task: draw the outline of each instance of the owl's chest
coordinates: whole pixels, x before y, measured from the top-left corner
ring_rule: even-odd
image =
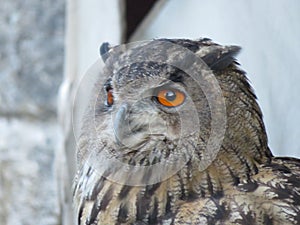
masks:
[[[254,176],[254,183],[239,184],[238,186],[224,185],[223,196],[208,197],[194,196],[191,198],[184,198],[184,193],[185,185],[174,178],[162,183],[144,186],[132,186],[116,183],[86,169],[84,174],[78,176],[77,184],[75,190],[75,202],[78,206],[78,224],[83,224],[87,225],[96,224],[167,224],[173,225],[192,224],[289,224],[300,224],[300,205],[298,200],[299,194],[296,186],[293,187],[286,182],[287,177],[279,177],[268,171],[260,175]]]

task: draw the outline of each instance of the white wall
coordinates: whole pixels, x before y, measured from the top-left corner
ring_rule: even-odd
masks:
[[[242,46],[244,51],[237,57],[244,70],[246,70],[258,97],[263,111],[271,148],[276,155],[300,156],[300,76],[298,68],[300,61],[300,31],[299,27],[300,15],[300,0],[266,0],[262,1],[218,0],[203,1],[199,0],[169,0],[155,15],[152,21],[136,33],[132,40],[139,40],[163,37],[184,37],[191,38],[208,37],[221,44],[233,44]]]

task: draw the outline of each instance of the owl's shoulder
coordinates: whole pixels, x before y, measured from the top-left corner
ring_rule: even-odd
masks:
[[[300,224],[300,160],[293,158],[273,158],[272,162],[259,166],[259,173],[254,176],[248,181],[242,181],[237,186],[223,187],[228,190],[224,192],[224,196],[219,198],[211,197],[197,199],[180,205],[171,224],[186,224],[189,222],[192,224],[278,224]]]

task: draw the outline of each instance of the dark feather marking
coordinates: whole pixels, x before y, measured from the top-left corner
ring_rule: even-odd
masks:
[[[141,220],[145,219],[145,216],[150,206],[151,198],[143,196],[143,195],[144,194],[140,193],[137,198],[136,203],[136,220],[139,221],[143,221]]]
[[[289,188],[285,186],[283,187],[278,183],[274,186],[276,187],[271,187],[272,191],[277,194],[277,198],[276,196],[275,199],[290,199],[292,194],[291,190],[289,190]]]
[[[106,179],[102,176],[97,182],[95,186],[93,188],[91,195],[87,197],[87,200],[96,200],[97,196],[102,189],[104,185],[104,180]]]
[[[128,194],[132,188],[132,186],[126,185],[124,185],[121,190],[118,196],[119,200],[121,200],[125,198]]]
[[[152,185],[147,185],[146,188],[145,193],[145,197],[151,197],[159,187],[160,187],[161,183],[157,183]]]
[[[217,192],[216,190],[212,196],[213,197],[216,199],[222,199],[220,198],[224,197],[224,193],[223,190],[217,190]]]
[[[91,212],[89,217],[87,217],[86,224],[89,225],[94,223],[95,222],[96,222],[99,211],[98,206],[97,200],[96,202],[94,202]]]
[[[177,83],[184,83],[184,75],[183,77],[184,72],[180,71],[182,70],[176,69],[175,68],[175,72],[172,72],[169,77],[169,81],[170,80]]]
[[[259,173],[259,170],[257,166],[255,165],[257,164],[252,164],[252,167],[256,175],[257,174]]]
[[[75,194],[78,190],[78,188],[79,190],[82,185],[82,183],[78,183],[78,181],[73,181],[76,182],[77,182],[73,189],[72,194],[72,196],[75,196]]]
[[[264,151],[265,156],[268,158],[268,163],[270,163],[272,159],[273,155],[273,154],[269,148],[268,146],[266,151]],[[263,146],[262,141],[264,140],[259,139],[260,141],[261,146]],[[262,126],[264,126],[263,123]]]
[[[228,67],[228,66],[235,61],[234,56],[239,52],[241,48],[237,46],[229,46],[225,48],[227,49],[225,50],[220,48],[216,49],[202,57],[202,58],[207,65],[214,71],[221,71]]]
[[[199,197],[200,196],[196,193],[192,191],[189,191],[188,194],[185,199],[186,202],[192,202],[198,199]]]
[[[119,210],[117,220],[120,223],[125,223],[127,222],[128,214],[128,210],[127,205],[121,204],[119,208]]]
[[[251,170],[250,166],[247,161],[240,152],[239,149],[235,148],[237,147],[232,146],[231,148],[234,152],[237,157],[240,161],[243,166],[244,164],[244,168],[246,168],[246,171],[245,172],[247,176],[248,180],[250,180],[250,174]]]
[[[154,198],[154,202],[153,209],[149,216],[149,224],[157,224],[158,216],[158,202],[157,198]]]
[[[87,173],[86,173],[88,177],[91,176],[92,172],[92,168],[90,167],[89,166]]]
[[[79,225],[80,223],[81,225],[80,221],[81,223],[82,213],[83,215],[84,204],[85,206],[84,201],[80,206],[77,219]]]
[[[137,165],[136,164],[135,158],[130,158],[129,162],[128,163],[129,165],[133,166]]]
[[[272,217],[271,219],[269,215],[265,214],[264,217],[263,221],[264,219],[264,225],[273,225],[274,224],[273,221]]]
[[[294,191],[292,196],[294,205],[298,205],[299,207],[300,203],[300,195],[295,192]]]
[[[206,173],[207,177],[207,185],[208,187],[207,188],[211,196],[212,194],[213,196],[213,186],[211,178],[208,172]]]
[[[172,209],[172,204],[171,206],[172,201],[172,197],[170,193],[168,191],[167,196],[166,205],[165,210],[166,214],[169,214],[170,213]]]
[[[291,170],[289,168],[282,164],[278,164],[272,163],[270,166],[274,172],[280,171],[281,172],[286,174],[290,174],[291,172]]]
[[[180,174],[178,172],[177,176],[180,178],[178,180],[180,184],[181,193],[179,198],[182,200],[185,200],[185,186],[182,178]]]
[[[240,216],[241,214],[242,219],[239,219],[235,221],[236,223],[246,225],[251,225],[256,224],[255,217],[252,213],[251,215],[251,211],[248,211],[246,215],[243,211],[244,210],[239,210]]]
[[[105,211],[107,207],[113,196],[113,191],[114,191],[113,187],[110,187],[106,193],[104,195],[100,203],[100,205],[99,210],[101,211]]]
[[[220,204],[219,199],[218,199],[211,197],[210,198],[213,203],[214,203],[215,207],[216,208],[214,213],[212,215],[208,214],[201,215],[207,218],[207,224],[211,225],[215,225],[217,222],[224,221],[229,218],[230,212],[230,211],[226,209],[226,203],[224,203]]]
[[[186,164],[187,168],[187,176],[190,181],[192,178],[192,174],[191,174],[193,171],[193,164],[191,159],[190,158]],[[185,146],[187,150],[188,148],[189,150],[189,146]],[[195,149],[193,145],[192,147]]]
[[[214,217],[216,221],[222,220],[226,220],[229,217],[230,211],[226,209],[225,205],[224,203],[220,205],[219,202],[218,202],[214,200],[213,200],[217,208],[216,212],[215,213],[215,217]]]
[[[245,192],[251,192],[255,191],[258,188],[259,184],[258,186],[257,182],[253,181],[249,181],[246,183],[241,183],[237,185],[237,189],[240,191]]]
[[[295,221],[297,225],[299,225],[300,223],[300,213],[298,209],[297,212],[297,213],[295,217],[294,218]]]
[[[286,180],[287,178],[287,183],[291,184],[294,188],[295,187],[300,188],[300,181],[299,177],[293,174],[292,175],[287,177]]]
[[[152,185],[147,185],[145,189],[145,193],[144,194],[140,194],[137,199],[137,213],[136,218],[137,220],[141,220],[145,219],[146,214],[150,206],[152,196],[154,195],[156,190],[160,187],[161,183],[157,183]],[[155,209],[155,207],[158,207],[158,203],[157,202],[155,198],[153,213],[149,215],[149,220],[153,220],[154,222],[154,218],[151,218],[151,216],[154,216],[155,212],[156,214],[158,213],[157,208]],[[148,224],[157,224],[153,222]],[[155,205],[156,203],[157,205]],[[154,211],[156,210],[156,212]]]
[[[235,186],[237,186],[240,182],[240,178],[234,174],[230,167],[229,165],[228,167],[228,165],[224,163],[226,166],[232,178],[233,184]]]
[[[205,195],[205,191],[202,187],[200,191],[201,197],[203,197],[204,198],[206,194]]]
[[[170,225],[175,225],[175,221],[176,215],[175,217],[176,213],[175,211],[174,215],[171,216],[171,220]]]

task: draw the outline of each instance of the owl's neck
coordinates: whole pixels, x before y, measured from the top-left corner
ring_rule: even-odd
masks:
[[[252,183],[252,176],[259,173],[259,168],[261,164],[267,164],[271,161],[272,155],[266,143],[261,141],[257,137],[257,143],[253,143],[249,141],[249,145],[246,144],[239,146],[232,144],[228,138],[225,138],[222,146],[215,160],[204,170],[199,170],[198,161],[194,162],[190,161],[177,175],[180,182],[186,184],[181,186],[181,192],[186,198],[203,197],[221,197],[222,195],[226,195],[226,191],[231,189],[235,186],[242,184],[248,183],[248,184]]]
[[[226,194],[226,191],[242,183],[251,183],[252,181],[251,177],[259,172],[259,166],[260,162],[256,161],[251,158],[247,156],[233,156],[224,154],[220,154],[215,161],[208,166],[206,170],[202,171],[197,170],[197,166],[187,164],[173,179],[177,180],[181,184],[179,193],[177,188],[173,188],[174,192],[178,192],[181,199],[213,197],[219,198]]]

